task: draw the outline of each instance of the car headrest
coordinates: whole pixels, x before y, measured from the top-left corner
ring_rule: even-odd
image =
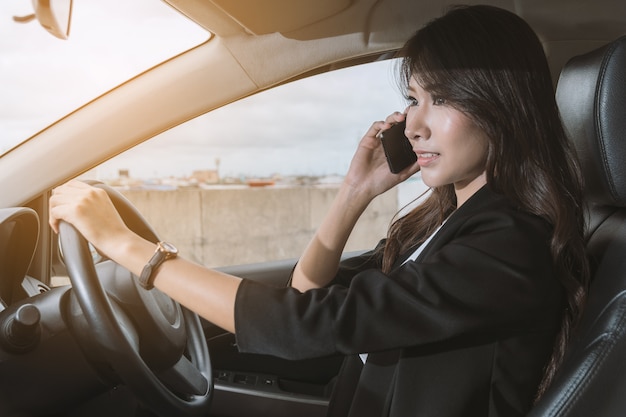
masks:
[[[556,97],[566,131],[575,146],[581,163],[585,186],[585,193],[587,200],[595,206],[626,207],[626,35],[600,48],[583,55],[572,58],[564,68],[559,79]]]

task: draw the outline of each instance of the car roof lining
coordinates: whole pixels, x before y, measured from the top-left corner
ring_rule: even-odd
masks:
[[[459,3],[453,0],[402,3],[388,0],[319,0],[319,11],[310,16],[307,7],[295,7],[306,2],[291,0],[270,0],[262,2],[255,0],[165,0],[172,6],[220,39],[244,70],[261,90],[295,77],[301,72],[331,62],[338,56],[341,60],[372,52],[397,49],[423,24],[441,14],[444,9]],[[579,54],[622,35],[626,26],[626,2],[622,2],[615,11],[615,1],[599,0],[592,2],[572,2],[567,0],[488,0],[475,3],[491,4],[512,10],[527,20],[542,39],[547,54],[554,54],[556,61],[551,61],[554,78],[566,60],[560,56]],[[346,52],[346,45],[354,45],[354,53]],[[293,40],[303,42],[294,48],[289,47]],[[263,3],[263,19],[256,17]],[[580,49],[579,41],[589,45],[589,49]],[[613,7],[601,7],[602,2]],[[286,75],[281,69],[293,72]],[[308,49],[309,43],[317,46]]]
[[[339,13],[350,5],[351,0],[318,0],[314,2],[305,2],[290,0],[266,0],[262,2],[255,0],[211,0],[211,2],[240,25],[249,33],[259,35],[277,32],[282,33],[287,33],[312,24]],[[279,9],[282,13],[275,13]]]
[[[165,0],[170,5],[207,30],[221,37],[244,33],[254,36],[279,33],[286,37],[297,39],[318,39],[329,36],[329,26],[334,32],[376,34],[376,27],[383,27],[388,34],[390,27],[399,28],[398,32],[391,32],[393,37],[398,33],[412,32],[426,22],[438,16],[447,8],[460,3],[453,0],[434,0],[426,2],[417,1],[401,4],[392,0],[317,0],[314,5],[296,0],[209,0]],[[626,15],[626,3],[618,4],[610,0],[597,0],[593,2],[572,2],[568,0],[485,0],[481,1],[464,1],[463,3],[473,3],[490,4],[511,10],[526,19],[545,40],[551,41],[566,38],[578,38],[582,32],[607,40],[616,32],[623,31]]]

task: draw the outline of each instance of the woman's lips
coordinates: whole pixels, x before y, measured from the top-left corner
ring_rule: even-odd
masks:
[[[429,165],[439,158],[440,154],[439,153],[429,152],[424,152],[418,151],[420,152],[416,152],[418,159],[418,163],[420,167],[424,167]]]

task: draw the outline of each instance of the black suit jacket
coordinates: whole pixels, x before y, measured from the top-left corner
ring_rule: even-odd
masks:
[[[359,384],[365,388],[367,395],[354,397],[356,402],[368,397],[367,389],[382,391],[374,393],[389,400],[382,413],[394,416],[471,416],[508,417],[522,415],[528,410],[552,348],[563,310],[563,291],[553,274],[549,243],[552,228],[541,218],[519,211],[506,199],[485,186],[454,212],[416,260],[401,264],[414,250],[408,251],[399,258],[393,271],[386,275],[381,272],[378,258],[372,253],[344,261],[332,286],[302,293],[292,288],[273,288],[245,280],[238,290],[235,313],[237,343],[241,351],[269,354],[286,358],[299,359],[342,353],[346,354],[371,353],[366,368],[377,363],[394,371],[389,384],[382,387],[362,379]],[[374,407],[366,407],[372,416],[380,413]]]

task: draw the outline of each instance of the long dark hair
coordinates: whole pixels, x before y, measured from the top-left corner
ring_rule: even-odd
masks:
[[[451,8],[443,17],[431,21],[408,41],[401,52],[400,80],[405,89],[412,77],[433,96],[445,97],[447,103],[466,114],[487,134],[489,141],[486,166],[487,182],[494,191],[506,196],[520,209],[546,219],[553,227],[550,245],[556,275],[565,289],[567,304],[553,353],[538,391],[539,398],[551,382],[562,359],[567,341],[581,314],[585,299],[589,273],[584,244],[584,220],[582,198],[582,183],[575,154],[562,126],[554,95],[554,88],[546,58],[538,37],[525,21],[513,13],[491,6],[464,6]],[[434,189],[423,203],[391,225],[383,254],[383,270],[388,272],[398,255],[428,237],[457,206],[452,184]]]

